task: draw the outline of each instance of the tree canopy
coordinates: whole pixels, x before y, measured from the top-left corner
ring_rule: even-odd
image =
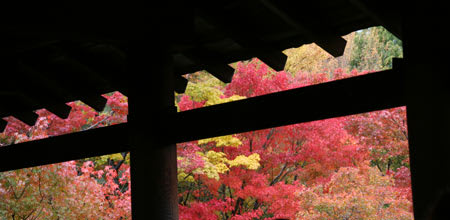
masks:
[[[179,206],[181,219],[275,219],[279,218],[298,219],[412,219],[412,199],[411,195],[405,108],[396,108],[380,111],[286,126],[212,138],[178,144],[178,156]],[[179,94],[178,108],[182,111],[222,102],[251,97],[284,90],[369,73],[353,71],[349,73],[339,69],[334,70],[331,79],[327,73],[312,74],[299,72],[294,76],[283,71],[275,73],[255,58],[249,62],[237,64],[235,75],[231,83],[225,86],[210,88],[213,92],[204,88],[200,93],[193,93],[194,88],[202,88],[211,82],[207,80],[190,84],[186,94]],[[292,100],[298,102],[301,109],[301,100]]]
[[[178,184],[178,200],[180,219],[243,219],[413,219],[408,140],[405,107],[367,113],[203,139],[177,144]],[[4,219],[36,220],[41,219],[109,219],[119,220],[131,219],[130,152],[119,152],[114,154],[0,173],[0,216]],[[289,56],[285,71],[275,71],[256,58],[248,61],[239,62],[232,65],[236,70],[231,83],[225,84],[203,71],[186,76],[189,80],[185,94],[175,94],[178,112],[263,95],[270,93],[366,74],[392,67],[392,57],[401,56],[401,42],[382,28],[376,27],[345,36],[349,43],[343,57],[334,60],[314,44],[286,51]],[[0,146],[29,141],[126,122],[128,111],[128,99],[119,92],[104,95],[109,101],[101,113],[80,102],[68,103],[73,108],[67,119],[62,119],[43,109],[37,111],[39,118],[34,126],[29,126],[12,117],[5,118],[9,122],[4,132],[0,134]],[[290,100],[303,109],[302,100]]]

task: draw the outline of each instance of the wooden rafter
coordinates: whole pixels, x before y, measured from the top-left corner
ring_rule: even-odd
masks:
[[[404,86],[403,73],[399,70],[389,70],[362,76],[325,83],[247,99],[178,113],[165,115],[160,121],[168,125],[156,127],[170,129],[158,131],[162,134],[169,134],[165,140],[167,144],[189,141],[210,137],[262,129],[279,126],[348,115],[407,105],[403,94]],[[127,123],[106,128],[97,129],[31,142],[8,146],[0,149],[0,155],[9,158],[17,158],[24,152],[29,152],[13,163],[3,164],[0,160],[0,167],[4,170],[15,169],[52,163],[129,150],[128,140],[126,137]]]

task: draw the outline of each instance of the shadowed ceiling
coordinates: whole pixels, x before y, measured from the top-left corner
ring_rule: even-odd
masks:
[[[174,87],[177,92],[183,92],[188,81],[180,75],[201,70],[206,70],[224,82],[231,82],[234,69],[227,64],[256,57],[276,70],[283,70],[286,58],[282,50],[314,42],[333,56],[341,56],[346,43],[342,36],[353,31],[373,26],[382,25],[401,39],[401,16],[400,6],[386,1],[344,0],[286,1],[255,0],[243,1],[232,1],[201,3],[171,1],[163,6],[130,4],[126,3],[118,4],[110,3],[103,5],[55,5],[51,6],[35,5],[25,8],[20,6],[7,8],[3,8],[1,13],[0,60],[2,67],[0,93],[0,117],[13,116],[32,126],[37,117],[33,110],[45,108],[64,119],[69,113],[71,108],[64,103],[71,101],[80,100],[97,110],[103,109],[106,101],[101,95],[112,91],[120,91],[127,96],[129,80],[136,80],[140,77],[128,71],[128,46],[136,40],[150,44],[159,44],[157,38],[144,38],[153,35],[163,36],[167,51],[173,57],[174,77]],[[7,123],[1,119],[0,132]]]

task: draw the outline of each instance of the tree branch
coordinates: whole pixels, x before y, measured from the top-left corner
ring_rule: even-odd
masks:
[[[257,210],[259,208],[260,204],[256,198],[255,200],[253,210]]]
[[[292,173],[295,169],[287,169],[287,171],[281,176],[283,177],[280,177],[279,181],[283,181],[288,174]]]
[[[10,185],[9,189],[10,187],[13,193],[14,198],[17,200],[18,200],[18,198],[14,189],[14,186],[8,181],[10,180],[7,180],[9,185]]]
[[[243,200],[240,196],[236,202],[234,210],[233,209],[232,214],[233,216],[237,214],[240,214],[240,208],[244,200]]]
[[[281,177],[283,173],[286,169],[287,167],[287,163],[285,163],[277,176],[273,179],[269,185],[271,186],[278,182],[280,177]]]
[[[30,220],[35,220],[41,215],[43,208],[42,206],[41,208],[37,215]]]
[[[100,124],[109,119],[111,116],[108,116],[103,119],[94,124],[89,127],[85,129],[83,129],[83,131],[88,130],[95,128]]]
[[[390,169],[391,164],[392,162],[390,157],[388,160],[388,162],[386,172],[387,173]]]
[[[117,173],[121,165],[125,162],[127,154],[129,153],[127,152],[122,152],[121,154],[123,158],[122,160],[121,160],[115,165],[113,167],[116,171]]]
[[[376,165],[380,172],[383,173],[383,172],[378,162],[376,162]]]
[[[22,196],[23,196],[26,189],[29,185],[31,183],[27,182],[24,187],[21,193],[20,194],[19,198],[18,199],[22,198]]]
[[[190,198],[191,191],[193,187],[193,184],[191,183],[189,183],[189,187],[188,192],[185,199],[184,200],[183,202],[182,200],[182,204],[186,206],[189,196]]]
[[[266,135],[266,140],[262,147],[264,149],[266,149],[267,145],[269,142],[275,130],[275,128],[272,128],[269,132],[267,136]]]
[[[25,215],[27,216],[22,219],[28,219],[36,210],[36,208],[34,209],[27,215]]]

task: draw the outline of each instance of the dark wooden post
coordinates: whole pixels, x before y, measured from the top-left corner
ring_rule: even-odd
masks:
[[[448,55],[450,48],[448,42],[448,34],[445,33],[447,20],[439,16],[447,16],[448,11],[442,10],[447,8],[432,4],[417,4],[405,11],[404,32],[405,68],[407,79],[407,107],[408,125],[410,145],[412,181],[415,220],[428,219],[431,211],[440,194],[450,185],[450,98]]]
[[[162,41],[156,41],[150,37],[141,41],[134,41],[131,46],[129,61],[130,68],[129,115],[131,154],[131,175],[132,207],[133,219],[178,219],[177,184],[176,145],[170,142],[169,136],[171,123],[167,119],[176,112],[174,105],[174,97],[171,62],[170,57],[166,51],[168,46]]]

